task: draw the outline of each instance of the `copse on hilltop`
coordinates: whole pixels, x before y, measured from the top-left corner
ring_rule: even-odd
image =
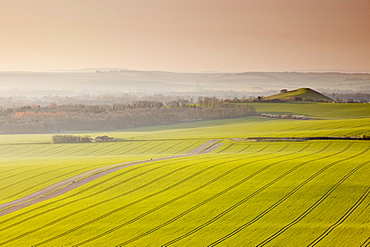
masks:
[[[322,102],[333,102],[334,100],[312,89],[308,88],[299,88],[301,89],[297,89],[289,91],[285,89],[281,90],[279,94],[272,95],[267,97],[264,97],[264,100],[272,100],[293,101],[301,101]]]
[[[270,96],[262,96],[239,99],[238,98],[228,99],[223,100],[224,102],[237,103],[259,102],[274,103],[291,102],[296,101],[319,102],[334,102],[334,100],[312,89],[308,88],[301,88],[294,90],[289,91],[286,89],[282,89],[279,94],[275,94]]]

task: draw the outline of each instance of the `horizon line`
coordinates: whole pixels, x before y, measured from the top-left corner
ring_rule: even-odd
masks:
[[[191,74],[193,73],[210,74],[214,73],[215,74],[219,73],[226,74],[252,73],[330,73],[353,74],[370,74],[370,70],[360,70],[330,69],[318,69],[296,70],[274,70],[276,71],[270,70],[258,70],[232,71],[182,71],[162,70],[130,69],[126,68],[106,67],[96,67],[98,68],[91,67],[93,68],[71,69],[65,69],[43,70],[0,70],[0,73],[68,73],[66,72],[75,73],[95,73],[98,71],[107,72],[120,71],[135,72],[133,71],[152,72],[156,72],[179,73]]]

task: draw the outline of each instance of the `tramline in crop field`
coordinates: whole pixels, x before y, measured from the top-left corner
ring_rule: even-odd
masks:
[[[20,198],[62,180],[93,169],[105,167],[120,163],[144,160],[148,162],[122,169],[92,181],[54,198],[24,208],[0,217],[0,246],[214,246],[366,246],[369,241],[369,196],[370,148],[368,140],[255,141],[244,138],[253,136],[270,137],[356,136],[369,132],[369,119],[313,120],[305,121],[249,117],[247,118],[209,121],[163,126],[139,128],[120,132],[109,132],[111,136],[125,137],[125,141],[119,142],[50,144],[50,135],[25,136],[24,142],[17,136],[1,136],[0,162],[1,194],[2,203]],[[214,138],[221,139],[203,148],[216,147],[211,153],[198,154],[202,149],[184,156],[173,156],[186,153]],[[166,156],[170,158],[161,160],[156,159]]]
[[[2,182],[0,186],[0,202],[6,202],[19,198],[56,182],[88,170],[112,164],[132,161],[149,159],[162,156],[179,154],[187,152],[205,142],[198,140],[183,140],[179,141],[140,141],[105,143],[54,144],[9,144],[0,150],[0,178]]]
[[[199,246],[223,244],[227,246],[254,245],[268,243],[286,246],[294,235],[298,245],[305,245],[317,238],[343,216],[357,223],[347,225],[345,220],[328,235],[319,242],[332,241],[330,236],[343,227],[351,229],[344,237],[359,244],[367,239],[366,233],[358,234],[367,229],[366,222],[357,219],[365,216],[363,211],[368,201],[366,186],[358,186],[366,182],[366,174],[369,170],[367,159],[370,147],[361,141],[343,142],[311,141],[295,143],[237,143],[223,152],[146,164],[126,169],[86,185],[60,197],[33,206],[1,218],[1,232],[4,239],[1,244],[22,246],[29,242],[36,246],[72,245],[125,245],[140,246],[150,242],[155,246],[164,245]],[[303,227],[311,230],[297,238],[297,233]],[[349,196],[340,195],[351,191]],[[349,211],[352,206],[359,210]],[[245,147],[249,147],[239,153]]]
[[[219,0],[215,1],[157,0],[72,1],[0,0],[0,200],[0,247],[217,247],[370,247],[370,9],[370,0],[346,1],[286,1]]]

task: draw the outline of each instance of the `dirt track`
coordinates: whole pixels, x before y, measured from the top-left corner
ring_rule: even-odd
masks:
[[[22,198],[6,203],[0,205],[0,216],[2,216],[16,211],[35,204],[58,196],[68,192],[72,190],[85,184],[107,175],[122,169],[132,166],[158,161],[191,156],[209,153],[223,145],[222,143],[217,143],[221,140],[211,140],[204,144],[185,154],[164,157],[151,160],[140,161],[136,162],[125,163],[121,163],[107,166],[91,170],[67,179],[47,187]]]

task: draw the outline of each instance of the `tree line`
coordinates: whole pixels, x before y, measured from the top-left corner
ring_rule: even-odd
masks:
[[[93,139],[89,136],[83,136],[65,135],[56,135],[52,136],[52,143],[74,143],[87,142],[91,142]]]
[[[58,105],[54,103],[47,106],[29,106],[9,108],[0,110],[0,132],[5,133],[56,133],[64,131],[105,130],[117,129],[184,122],[215,119],[231,118],[255,115],[256,113],[254,107],[246,104],[236,104],[225,102],[216,98],[200,97],[197,105],[186,99],[173,100],[165,103],[157,101],[138,101],[127,104],[95,105],[76,104]]]

